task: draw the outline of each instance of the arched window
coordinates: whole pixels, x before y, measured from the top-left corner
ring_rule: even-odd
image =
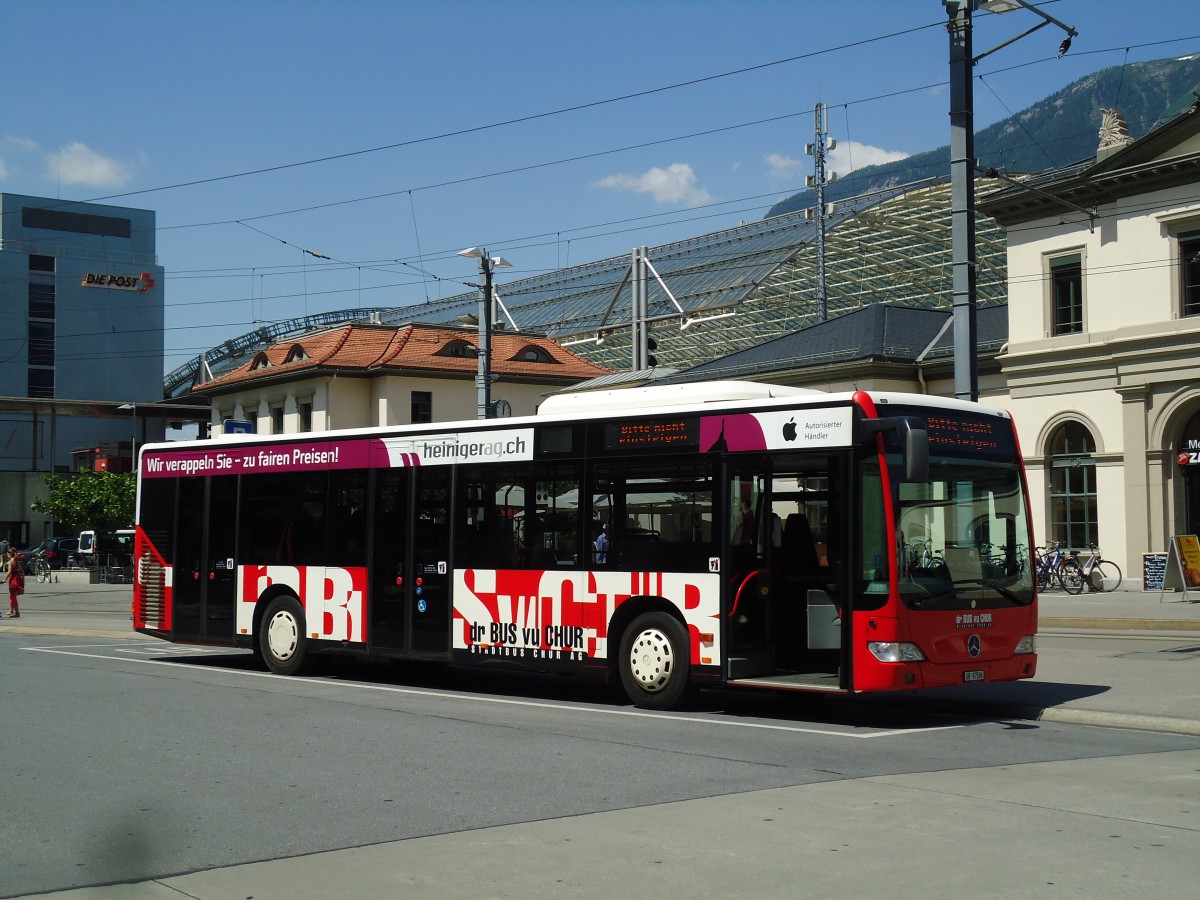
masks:
[[[1051,539],[1064,541],[1069,548],[1077,550],[1086,549],[1089,544],[1098,543],[1097,528],[1097,504],[1095,450],[1095,441],[1087,428],[1078,422],[1066,422],[1055,431],[1050,442],[1050,524],[1049,535]]]
[[[434,355],[449,357],[464,358],[476,358],[479,354],[476,346],[468,341],[455,339],[450,341],[438,350]]]
[[[289,349],[283,362],[287,364],[299,361],[307,360],[309,356],[303,345],[299,343],[294,343]]]
[[[514,355],[510,359],[512,361],[546,363],[558,364],[558,361],[553,358],[546,349],[532,344],[528,344],[523,347]]]

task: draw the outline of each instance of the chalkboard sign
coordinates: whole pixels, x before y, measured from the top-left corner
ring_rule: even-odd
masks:
[[[1142,591],[1163,591],[1168,557],[1168,553],[1143,553],[1142,558]]]

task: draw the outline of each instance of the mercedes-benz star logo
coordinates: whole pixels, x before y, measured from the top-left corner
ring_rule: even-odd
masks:
[[[967,643],[967,649],[971,658],[975,658],[978,657],[981,651],[981,640],[978,634],[973,634],[969,636]]]

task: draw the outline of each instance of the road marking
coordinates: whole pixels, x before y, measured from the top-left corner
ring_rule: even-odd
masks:
[[[698,724],[859,739],[902,736],[963,728],[963,725],[932,726],[925,728],[899,729],[861,734],[807,727],[704,718],[641,710],[609,709],[470,694],[458,694],[432,690],[354,682],[330,682],[288,678],[267,672],[237,671],[163,660],[78,652],[71,648],[24,647],[23,650],[111,661],[131,662],[169,667],[173,669],[194,669],[200,672],[273,679],[288,683],[326,688],[353,689],[390,693],[443,700],[526,707],[567,712],[650,719]],[[199,648],[211,654],[214,648]]]

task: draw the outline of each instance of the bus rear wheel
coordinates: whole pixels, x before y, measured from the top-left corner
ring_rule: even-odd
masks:
[[[280,596],[269,602],[260,623],[257,643],[263,662],[272,673],[283,675],[294,675],[299,673],[305,665],[307,654],[304,617],[303,611],[298,601],[291,596]]]
[[[618,662],[622,685],[633,703],[642,708],[661,710],[676,708],[689,693],[690,649],[686,630],[675,618],[663,612],[649,612],[636,617],[622,637]]]

